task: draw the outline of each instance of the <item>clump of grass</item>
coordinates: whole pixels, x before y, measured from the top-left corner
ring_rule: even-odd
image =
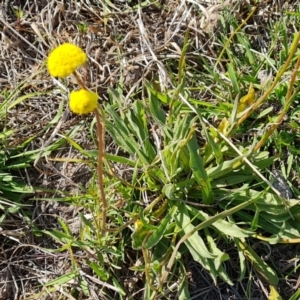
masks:
[[[144,286],[143,299],[154,299],[159,296],[166,296],[175,290],[166,287],[175,286],[177,297],[186,299],[190,298],[187,284],[186,267],[181,258],[189,255],[206,269],[216,284],[218,276],[232,286],[233,280],[227,272],[225,266],[231,257],[219,248],[219,244],[227,243],[236,246],[240,260],[240,280],[244,279],[247,273],[247,260],[270,285],[274,294],[279,281],[277,271],[261,258],[252,247],[249,239],[254,238],[272,243],[298,243],[300,228],[295,221],[299,218],[300,208],[298,200],[284,199],[263,174],[265,169],[271,166],[277,158],[270,155],[268,151],[262,149],[266,141],[277,128],[283,117],[283,113],[279,114],[278,121],[270,127],[258,142],[255,138],[248,144],[235,145],[232,140],[247,121],[273,91],[295,54],[299,35],[291,46],[287,62],[278,74],[270,88],[258,99],[254,100],[254,88],[250,87],[249,94],[232,101],[225,112],[228,121],[215,128],[203,115],[200,104],[189,96],[189,88],[186,84],[185,65],[186,49],[182,53],[178,69],[180,82],[174,81],[174,88],[161,93],[151,81],[145,84],[145,98],[133,100],[129,106],[121,108],[124,98],[122,90],[109,89],[110,101],[102,105],[106,116],[105,126],[115,145],[122,149],[122,154],[106,155],[108,171],[111,179],[105,183],[106,188],[115,190],[109,199],[108,214],[110,229],[106,235],[97,233],[96,227],[82,215],[83,228],[80,240],[74,240],[66,224],[60,222],[64,232],[46,232],[64,245],[61,249],[70,251],[70,257],[74,257],[72,247],[78,247],[89,253],[88,265],[102,278],[109,278],[106,267],[113,262],[108,255],[114,252],[114,260],[122,257],[122,251],[129,247],[136,251],[139,263],[130,267],[130,271],[141,272],[144,276]],[[130,178],[124,180],[110,168],[112,163],[126,165],[131,169]],[[230,63],[228,67],[229,80],[235,85],[237,94],[242,94],[234,63]],[[52,285],[59,280],[64,282],[79,275],[78,264],[73,259],[73,272],[47,284]],[[291,91],[294,87],[294,75],[292,75],[283,110],[285,114],[291,103]],[[128,294],[120,283],[116,287],[116,277],[112,276],[111,280],[122,296]],[[116,195],[122,199],[123,207],[119,209],[114,199]],[[88,239],[88,248],[94,249],[97,255],[92,255],[85,244]],[[127,244],[126,248],[115,247],[116,243]],[[299,69],[296,63],[293,74]],[[132,233],[128,237],[128,227]],[[198,143],[199,138],[206,142]],[[241,103],[249,106],[240,107]],[[110,286],[112,295],[114,289]]]
[[[23,85],[22,83],[18,88],[12,91],[6,90],[5,89],[1,92],[0,115],[0,146],[1,144],[0,153],[0,199],[1,203],[0,208],[2,210],[1,223],[2,227],[5,223],[5,220],[8,214],[17,213],[22,206],[22,199],[26,196],[28,197],[34,193],[34,188],[17,176],[17,172],[26,168],[32,163],[34,155],[37,155],[38,151],[26,151],[27,146],[31,142],[32,138],[25,139],[17,144],[14,143],[14,137],[16,134],[16,130],[8,128],[7,124],[8,120],[6,119],[7,111],[13,108],[20,103],[36,95],[34,94],[27,94],[21,97],[19,93]]]
[[[300,33],[290,36],[284,22],[279,23],[273,44],[278,44],[278,36],[283,49],[279,52],[271,47],[267,54],[253,49],[248,33],[243,28],[255,11],[250,11],[249,18],[239,21],[228,15],[221,19],[219,40],[216,49],[218,55],[214,60],[202,55],[196,58],[189,55],[191,38],[187,29],[178,58],[167,60],[168,70],[159,65],[157,75],[149,76],[130,96],[122,75],[117,85],[108,89],[108,101],[101,102],[100,112],[92,105],[96,118],[91,124],[90,136],[98,147],[89,151],[74,140],[75,131],[64,137],[83,157],[79,162],[91,167],[93,174],[88,188],[81,188],[77,195],[50,199],[54,201],[69,203],[81,210],[71,221],[59,217],[57,229],[34,229],[35,235],[45,234],[56,241],[56,249],[42,249],[58,257],[61,252],[67,253],[69,269],[43,285],[43,289],[31,297],[37,299],[48,293],[54,293],[59,285],[62,293],[75,298],[102,297],[108,299],[155,299],[162,298],[191,299],[188,273],[190,261],[197,262],[210,276],[215,285],[222,281],[233,288],[240,281],[241,288],[238,292],[244,298],[253,298],[253,281],[247,279],[254,274],[268,290],[266,297],[280,298],[280,279],[294,275],[299,266],[298,261],[289,273],[279,268],[273,259],[262,257],[259,242],[272,247],[277,244],[299,244],[300,231],[299,220],[300,216],[299,191],[290,179],[294,168],[298,171],[298,97],[299,87],[296,77],[300,62],[298,48]],[[283,186],[288,186],[292,193],[284,193],[278,187],[279,175],[272,174],[282,174]],[[85,85],[78,73],[74,73],[79,85],[86,91]],[[262,71],[269,75],[266,80],[258,80]],[[107,1],[105,8],[110,12],[114,5]],[[289,299],[296,299],[299,293],[292,292]],[[289,152],[287,161],[282,157],[287,148]],[[83,103],[82,98],[77,98],[75,107]],[[157,82],[163,78],[161,70],[169,82]],[[86,28],[78,26],[79,33],[85,33]],[[105,152],[104,136],[109,143]],[[232,29],[228,36],[228,26]],[[235,257],[229,249],[234,249]],[[53,145],[46,149],[53,150]]]
[[[131,158],[126,163],[132,166],[134,175],[130,184],[145,189],[140,193],[138,205],[132,204],[130,211],[137,211],[137,218],[132,236],[132,247],[142,252],[143,264],[132,269],[145,272],[146,288],[143,298],[154,299],[159,295],[167,296],[170,291],[166,287],[176,283],[177,297],[185,299],[189,298],[186,277],[186,267],[180,262],[188,253],[208,271],[216,284],[218,276],[229,284],[233,283],[225,268],[226,262],[230,259],[229,255],[218,247],[221,242],[232,243],[238,251],[240,260],[240,280],[245,279],[248,261],[271,287],[271,293],[276,294],[279,278],[275,268],[260,258],[251,245],[251,237],[272,243],[299,243],[299,230],[298,221],[300,208],[298,199],[285,199],[267,178],[269,174],[265,171],[273,166],[278,157],[271,155],[265,146],[283,120],[294,100],[298,90],[295,80],[300,61],[292,64],[293,71],[281,110],[273,123],[267,124],[259,121],[271,111],[268,107],[261,111],[261,105],[276,91],[281,78],[291,67],[292,60],[298,58],[297,47],[299,40],[298,32],[288,50],[285,61],[270,85],[265,91],[254,76],[262,67],[261,63],[251,65],[253,76],[244,77],[238,76],[239,60],[232,52],[229,42],[224,45],[228,58],[227,89],[213,66],[205,64],[212,76],[220,79],[218,88],[224,95],[228,91],[225,101],[218,101],[218,107],[213,107],[190,97],[190,87],[186,84],[185,67],[185,52],[183,50],[178,69],[178,78],[182,80],[173,82],[174,88],[164,92],[159,91],[150,81],[145,87],[147,95],[142,102],[138,99],[133,101],[129,110],[128,106],[117,113],[114,107],[118,107],[123,100],[122,94],[115,90],[110,91],[112,103],[104,105],[107,116],[106,126],[115,143]],[[250,124],[255,123],[265,133],[259,138],[252,138],[247,142],[233,142]],[[238,40],[232,45],[243,47],[245,57],[253,62],[257,59],[251,50],[246,35],[238,32],[242,26],[238,26],[233,36],[238,35]],[[225,121],[218,126],[213,126],[209,116],[218,116]],[[241,89],[244,85],[250,87],[248,95]],[[121,158],[111,157],[110,159],[119,162]],[[153,192],[157,196],[149,200]]]

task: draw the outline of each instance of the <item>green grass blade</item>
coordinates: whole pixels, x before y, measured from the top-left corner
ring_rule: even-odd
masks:
[[[160,225],[157,228],[153,233],[154,234],[150,235],[145,244],[145,248],[148,249],[152,248],[153,247],[158,244],[158,243],[163,237],[165,233],[169,226],[172,226],[172,224],[170,224],[172,221],[176,212],[177,212],[177,208],[175,205],[162,221],[160,221]]]
[[[195,177],[199,185],[202,187],[203,191],[202,193],[203,197],[203,203],[207,204],[211,204],[213,202],[212,191],[210,180],[207,174],[203,164],[203,160],[199,153],[199,149],[195,134],[188,143],[188,147],[190,154],[190,161],[189,163]]]
[[[273,285],[277,285],[279,281],[278,277],[273,269],[257,255],[255,251],[246,243],[241,241],[239,241],[239,245],[247,259],[249,259],[255,268],[263,278]]]

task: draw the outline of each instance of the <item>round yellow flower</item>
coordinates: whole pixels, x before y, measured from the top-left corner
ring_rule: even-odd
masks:
[[[68,43],[64,43],[56,48],[49,54],[47,64],[49,73],[55,77],[59,77],[63,78],[68,76],[72,74],[79,66],[84,64],[87,59],[87,55],[83,51],[83,50],[75,45]]]
[[[98,95],[95,93],[87,90],[81,89],[77,91],[73,91],[70,93],[69,102],[69,106],[72,112],[76,113],[77,114],[86,114],[93,111],[93,110],[97,108],[98,99]]]

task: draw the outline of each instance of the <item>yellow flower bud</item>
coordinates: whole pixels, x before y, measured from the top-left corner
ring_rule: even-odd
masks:
[[[63,78],[68,76],[72,74],[79,66],[84,64],[87,59],[87,55],[83,51],[83,50],[75,45],[68,43],[64,43],[56,48],[49,54],[47,62],[48,70],[51,75],[55,77],[59,77]]]
[[[251,105],[255,100],[255,91],[252,85],[252,83],[249,88],[249,90],[247,94],[248,95],[243,96],[240,100],[240,103],[245,103],[247,105]]]
[[[97,108],[98,99],[98,95],[95,93],[87,90],[81,89],[77,91],[73,91],[70,93],[69,102],[69,106],[72,112],[76,113],[77,114],[86,114],[90,112],[91,112]]]
[[[229,120],[227,118],[223,118],[218,127],[218,131],[224,134],[225,135],[227,134],[227,130],[230,124]]]
[[[253,84],[251,84],[248,91],[247,95],[244,96],[240,99],[237,110],[237,113],[239,113],[245,110],[247,106],[252,104],[255,100],[255,91],[252,85]]]

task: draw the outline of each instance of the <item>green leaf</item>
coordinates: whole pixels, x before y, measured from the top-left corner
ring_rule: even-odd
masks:
[[[150,84],[146,82],[145,85],[146,86],[148,91],[148,95],[155,96],[155,98],[159,100],[165,104],[169,104],[171,100],[170,99],[167,94],[162,93],[154,89]]]
[[[245,256],[241,247],[240,246],[240,240],[236,238],[233,239],[238,251],[239,260],[240,266],[240,275],[238,281],[242,281],[245,277],[246,272],[247,268]]]
[[[253,180],[253,175],[247,175],[237,174],[240,172],[236,172],[235,175],[231,175],[224,176],[215,180],[213,180],[212,185],[213,188],[217,188],[233,186],[239,184],[248,182]],[[208,175],[209,173],[210,169],[209,171],[208,169]]]
[[[269,107],[260,112],[260,113],[256,118],[258,119],[263,117],[269,114],[274,108],[272,105],[271,107]]]
[[[229,76],[231,80],[234,90],[235,93],[239,93],[240,90],[236,75],[236,70],[235,72],[234,67],[232,63],[228,63],[230,64],[227,64],[227,68],[228,70]]]
[[[198,261],[202,261],[202,258],[214,258],[215,256],[210,253],[205,244],[203,240],[198,233],[199,232],[196,232],[190,236],[185,242],[185,243],[194,259],[194,260]],[[183,203],[178,203],[174,204],[178,207],[178,211],[175,216],[175,220],[178,227],[182,229],[180,232],[181,236],[183,236],[188,233],[192,231],[195,228],[191,221],[188,210],[187,209]]]
[[[208,245],[209,245],[210,250],[215,256],[214,262],[216,270],[219,270],[223,262],[229,260],[230,258],[228,254],[223,252],[218,248],[211,235],[207,227],[204,230]]]
[[[89,296],[90,296],[89,283],[83,278],[85,277],[80,277],[79,279],[79,283],[82,290],[84,294],[84,295]]]
[[[177,299],[180,300],[192,299],[191,298],[189,291],[189,286],[187,280],[184,280],[182,283],[182,285],[179,290],[179,294]]]
[[[78,272],[77,271],[73,271],[73,272],[63,275],[49,282],[45,283],[45,286],[51,286],[56,285],[60,286],[74,279],[78,276]]]
[[[273,269],[257,255],[255,251],[245,242],[239,241],[239,245],[247,259],[250,260],[250,261],[260,275],[272,285],[277,285],[279,281],[278,277]]]
[[[148,93],[149,101],[149,107],[151,115],[158,124],[163,125],[166,123],[166,118],[164,110],[161,107],[161,105],[157,97],[157,93],[154,89],[153,90],[147,82],[145,85],[147,89]]]
[[[131,133],[123,120],[110,108],[106,110],[112,117],[113,118],[113,122],[106,120],[106,128],[107,130],[113,138],[116,143],[121,147],[128,152],[133,155],[139,147],[137,143],[132,137]]]
[[[251,46],[247,35],[243,33],[237,33],[236,36],[240,45],[242,45],[242,47],[245,52],[244,57],[248,59],[244,62],[247,63],[250,65],[255,66],[257,65],[257,60],[254,55],[252,51],[252,46]],[[237,28],[237,23],[236,26]]]
[[[213,201],[211,183],[210,185],[210,180],[206,171],[204,167],[202,158],[199,153],[199,149],[195,134],[188,143],[188,147],[190,154],[190,161],[189,163],[195,177],[199,185],[202,187],[203,191],[202,193],[203,197],[203,203],[207,204],[211,204]]]
[[[299,300],[300,294],[300,289],[298,289],[293,296],[290,297],[289,300]]]
[[[147,240],[147,238],[151,236],[155,231],[155,229],[150,229],[144,225],[141,221],[142,220],[137,220],[135,223],[135,231],[131,234],[132,246],[133,249],[138,250],[144,248],[144,245]]]
[[[253,235],[253,231],[248,231],[244,229],[239,228],[235,223],[231,223],[223,219],[220,219],[215,221],[212,225],[214,227],[222,234],[232,237],[240,238],[249,237]],[[193,208],[193,213],[197,215],[195,216],[202,221],[209,220],[210,216],[202,211],[198,211],[194,209]]]
[[[175,206],[173,206],[169,213],[166,216],[160,223],[160,224],[153,233],[154,234],[150,235],[145,244],[145,248],[148,249],[152,248],[153,247],[158,244],[158,243],[163,237],[167,229],[170,225],[171,221],[173,220],[174,216],[177,211],[177,207]]]
[[[136,142],[135,136],[129,128],[127,123],[110,107],[106,107],[106,113],[110,114],[113,119],[113,121],[106,120],[106,128],[109,133],[117,144],[119,146],[129,153],[129,154],[134,156],[134,157],[138,156],[144,162],[149,163],[149,157],[141,150],[142,146]]]
[[[225,270],[223,266],[223,262],[228,261],[230,258],[228,254],[223,252],[218,248],[209,231],[207,227],[204,230],[207,241],[209,247],[211,252],[217,257],[212,261],[214,265],[214,268],[217,272],[218,276],[219,276],[226,282],[230,285],[233,285],[233,283]]]
[[[148,157],[148,161],[152,161],[154,158],[156,154],[156,152],[154,148],[149,139],[149,134],[147,126],[147,121],[145,112],[141,101],[135,101],[133,104],[133,110],[128,110],[126,114],[127,118],[128,121],[131,127],[131,130],[134,135],[138,139],[140,144],[143,151],[147,156]]]
[[[206,153],[206,157],[209,157],[210,160],[211,156],[216,159],[217,163],[221,163],[223,160],[223,155],[221,149],[219,140],[217,143],[214,139],[213,136],[218,136],[217,130],[211,127],[210,130],[211,134],[206,130],[204,130],[204,134],[207,140],[209,147],[206,147],[205,151]],[[205,161],[207,161],[206,158]]]
[[[239,167],[243,164],[243,160],[242,157],[237,157],[234,159],[229,161],[225,161],[221,163],[215,167],[213,167],[207,170],[207,174],[210,179],[217,179],[223,177],[228,174],[229,174]]]
[[[109,276],[109,274],[100,267],[97,263],[93,262],[87,264],[93,269],[93,270],[101,280],[106,281],[108,280]]]

